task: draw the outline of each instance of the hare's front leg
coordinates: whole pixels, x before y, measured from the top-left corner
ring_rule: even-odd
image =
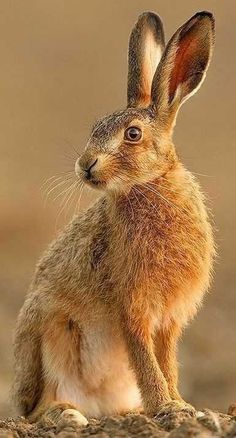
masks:
[[[129,312],[127,312],[124,317],[123,321],[124,333],[128,349],[129,360],[134,370],[143,401],[143,405],[146,413],[153,415],[157,413],[160,407],[171,401],[167,382],[156,359],[150,331],[148,327],[150,325],[144,320],[140,320],[140,317],[131,316]]]
[[[168,385],[170,396],[173,400],[182,400],[177,388],[178,382],[178,374],[177,351],[177,343],[181,333],[181,329],[176,322],[173,321],[169,323],[167,327],[163,327],[156,331],[154,338],[154,343],[156,358],[163,373],[166,379]]]
[[[142,320],[136,316],[131,317],[130,314],[125,319],[124,329],[130,362],[135,372],[137,381],[142,397],[144,408],[147,414],[152,415],[158,414],[163,415],[170,412],[181,411],[183,410],[192,416],[195,411],[193,407],[182,401],[176,392],[176,375],[174,375],[172,383],[170,385],[170,377],[171,373],[167,372],[167,367],[162,366],[165,359],[161,360],[162,370],[154,351],[154,347],[148,321]],[[172,398],[177,395],[177,399]]]
[[[187,413],[192,416],[196,413],[195,409],[189,404],[184,401],[179,393],[177,386],[178,382],[178,374],[177,351],[177,345],[179,338],[181,334],[181,327],[175,322],[173,321],[169,323],[168,327],[164,327],[156,331],[154,340],[155,350],[156,357],[163,374],[167,382],[170,395],[172,401],[163,406],[158,412],[159,416],[163,416],[170,412],[177,411],[183,411]]]

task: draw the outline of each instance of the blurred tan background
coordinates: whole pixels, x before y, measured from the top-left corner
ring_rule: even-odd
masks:
[[[0,178],[0,416],[10,414],[8,393],[12,377],[12,333],[18,311],[23,302],[37,259],[59,228],[68,220],[74,209],[75,203],[60,214],[61,197],[53,202],[50,197],[45,207],[41,186],[45,180],[58,173],[72,169],[76,154],[73,148],[81,151],[84,147],[91,123],[104,114],[123,107],[126,99],[127,45],[130,30],[140,12],[147,10],[156,11],[164,20],[167,38],[186,20],[198,10],[207,9],[214,12],[216,19],[217,38],[214,57],[205,82],[200,92],[183,107],[179,115],[175,135],[175,141],[180,155],[188,168],[199,175],[199,179],[207,196],[215,218],[219,253],[214,284],[202,310],[186,332],[180,349],[181,385],[184,396],[199,407],[207,407],[225,411],[230,402],[236,401],[236,363],[235,339],[236,317],[235,312],[236,302],[235,285],[236,281],[235,256],[236,238],[235,229],[236,209],[235,162],[236,156],[235,133],[235,87],[236,65],[235,51],[236,31],[236,0],[215,1],[207,0],[174,2],[169,0],[85,0],[36,0],[9,0],[0,2]],[[85,207],[95,196],[91,193],[83,192],[80,209]],[[54,191],[54,198],[65,186],[61,185]]]

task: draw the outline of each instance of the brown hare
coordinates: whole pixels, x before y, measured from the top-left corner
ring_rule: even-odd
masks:
[[[150,415],[184,409],[192,416],[195,410],[180,397],[177,387],[177,375],[176,348],[182,329],[195,314],[209,285],[214,255],[213,236],[202,194],[194,177],[180,162],[172,142],[172,133],[179,108],[200,86],[204,79],[211,57],[214,41],[214,19],[210,12],[199,12],[179,28],[165,47],[162,23],[156,14],[148,12],[140,16],[131,34],[129,46],[128,87],[128,103],[126,109],[105,117],[97,122],[93,128],[86,149],[75,165],[76,175],[92,187],[101,190],[101,196],[95,204],[85,212],[74,218],[48,250],[39,263],[30,290],[18,319],[15,343],[15,371],[14,398],[22,414],[36,422],[41,416],[61,422],[74,421],[78,424],[87,424],[87,418],[142,410]]]

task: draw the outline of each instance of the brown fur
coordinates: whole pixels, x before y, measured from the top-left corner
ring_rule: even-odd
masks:
[[[157,87],[162,87],[162,96],[169,94],[167,77],[171,72],[169,55],[177,51],[176,41],[180,39],[178,32],[191,32],[194,24],[194,44],[198,45],[203,27],[212,32],[212,18],[209,13],[200,13],[179,30],[174,37],[174,49],[170,44],[159,66],[164,73],[162,83],[153,86],[152,102],[148,108],[131,108],[104,118],[93,129],[86,151],[76,164],[76,173],[84,179],[86,170],[96,158],[96,163],[93,167],[89,184],[106,191],[98,201],[84,213],[74,218],[59,237],[50,247],[38,265],[33,283],[18,320],[15,345],[16,371],[14,394],[20,410],[34,421],[45,413],[50,416],[75,406],[84,415],[97,417],[141,408],[141,401],[145,411],[152,415],[161,409],[193,409],[180,398],[177,387],[177,365],[176,358],[177,342],[183,328],[195,314],[209,285],[214,254],[214,242],[203,196],[195,179],[180,163],[171,140],[173,124],[173,104],[167,100],[158,106]],[[171,95],[178,93],[179,86],[186,92],[189,83],[188,66],[193,64],[196,50],[186,51],[186,43],[177,50],[185,50],[185,56],[171,59],[177,80],[175,85],[171,81]],[[142,139],[133,143],[125,140],[124,133],[128,126],[137,126],[142,132]],[[213,37],[207,40],[203,51],[199,48],[197,55],[200,63],[201,55],[210,57]],[[137,99],[141,97],[129,82],[128,96],[139,106]],[[134,32],[131,41],[133,47],[140,34]],[[186,94],[180,93],[176,112]],[[160,77],[149,70],[155,79]],[[190,87],[187,93],[192,93],[195,89]],[[186,68],[183,75],[183,58]]]

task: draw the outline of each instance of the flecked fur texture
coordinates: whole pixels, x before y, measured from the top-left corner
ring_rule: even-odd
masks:
[[[178,392],[176,355],[177,343],[183,328],[195,314],[209,285],[214,255],[214,242],[203,195],[193,175],[184,168],[177,155],[171,138],[177,112],[181,104],[196,91],[203,79],[210,60],[214,38],[214,22],[211,14],[204,12],[197,14],[177,31],[160,58],[164,45],[163,29],[160,19],[152,13],[142,14],[131,35],[129,55],[128,108],[104,118],[94,126],[85,152],[78,160],[75,167],[77,175],[93,187],[102,191],[100,199],[85,212],[75,217],[43,256],[37,267],[35,277],[18,319],[15,343],[15,373],[14,396],[21,413],[35,421],[42,417],[61,419],[61,412],[66,411],[63,417],[86,424],[86,417],[96,417],[144,410],[149,414],[172,412],[183,409],[193,415],[194,409],[182,400]],[[72,413],[76,408],[82,415]],[[130,132],[138,138],[129,137]]]

